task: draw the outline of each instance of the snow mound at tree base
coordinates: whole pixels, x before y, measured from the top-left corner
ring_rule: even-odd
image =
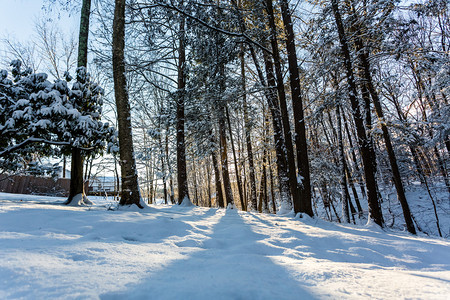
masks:
[[[80,193],[80,194],[75,195],[69,203],[65,203],[69,206],[91,206],[95,204],[90,200],[87,197],[87,196]]]
[[[179,205],[181,207],[191,207],[195,206],[188,197],[185,197]]]
[[[229,210],[233,210],[231,209],[237,210],[237,208],[234,203],[230,203],[227,205],[227,209]]]

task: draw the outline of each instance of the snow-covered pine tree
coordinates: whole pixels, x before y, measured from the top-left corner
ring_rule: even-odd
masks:
[[[68,83],[72,79],[67,73],[66,80],[57,80],[53,83],[47,80],[47,73],[32,73],[29,69],[22,71],[20,61],[16,60],[11,63],[13,80],[9,79],[7,70],[0,70],[0,108],[1,112],[0,125],[0,134],[2,135],[0,157],[0,169],[5,172],[15,172],[19,170],[27,170],[34,157],[40,156],[49,157],[56,157],[69,152],[74,148],[80,148],[85,155],[89,155],[103,153],[107,143],[108,152],[116,149],[116,134],[114,128],[101,121],[102,111],[102,100],[103,90],[98,84],[94,83],[84,67],[78,68],[75,82],[70,87]],[[76,201],[76,205],[84,203],[85,199],[80,198]]]

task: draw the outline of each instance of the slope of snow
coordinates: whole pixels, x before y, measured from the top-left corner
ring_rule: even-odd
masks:
[[[160,205],[140,210],[129,209],[115,211],[106,209],[113,204],[101,199],[94,200],[95,205],[91,207],[75,207],[62,205],[64,198],[7,194],[0,194],[0,299],[225,299],[362,299],[382,298],[401,299],[408,298],[447,299],[450,294],[450,242],[445,239],[412,236],[406,233],[387,231],[371,226],[341,225],[308,218],[298,219],[232,210]]]

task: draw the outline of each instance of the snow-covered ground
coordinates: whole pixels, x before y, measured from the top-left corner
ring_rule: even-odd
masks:
[[[438,215],[439,225],[442,236],[446,238],[450,238],[450,201],[449,194],[447,189],[441,180],[430,185],[430,193],[422,186],[417,182],[407,185],[405,190],[410,209],[416,229],[419,233],[432,236],[439,236],[436,218],[436,214]],[[388,186],[383,184],[379,186],[383,201],[381,205],[385,223],[388,228],[399,231],[406,231],[406,226],[401,205],[397,199],[396,191],[394,186]],[[358,194],[361,200],[361,205],[364,213],[362,218],[355,218],[355,223],[361,225],[367,224],[368,210],[367,202],[359,192]],[[314,213],[322,219],[327,220],[330,214],[325,212],[321,198],[315,200]],[[343,214],[340,202],[340,194],[336,194],[334,204],[336,210],[341,219]],[[335,215],[332,211],[331,215],[333,222],[338,222]],[[436,203],[436,211],[434,210],[433,201]],[[352,203],[356,206],[352,196]]]
[[[234,210],[181,207],[159,205],[144,209],[108,210],[109,202],[99,199],[93,207],[69,207],[61,204],[64,199],[39,196],[0,194],[0,299],[196,299],[359,299],[363,298],[402,299],[450,299],[450,243],[448,239],[413,236],[402,232],[384,231],[374,226],[342,225],[309,218],[295,219],[291,217],[241,212]]]

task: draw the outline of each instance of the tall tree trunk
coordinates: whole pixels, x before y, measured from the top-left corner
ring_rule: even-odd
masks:
[[[125,44],[125,0],[115,0],[115,8],[113,24],[113,68],[114,86],[116,102],[119,134],[119,149],[121,170],[122,182],[122,192],[119,205],[130,205],[135,204],[140,208],[144,208],[140,203],[140,193],[138,183],[138,178],[134,154],[133,146],[130,108],[126,83],[124,50]]]
[[[166,173],[164,148],[165,146],[163,142],[161,131],[162,131],[162,126],[160,118],[159,118],[158,122],[159,138],[159,139],[160,161],[163,185],[163,192],[164,204],[167,204],[167,196],[168,198],[167,189],[167,180]],[[166,131],[166,135],[167,137],[167,133]]]
[[[147,159],[145,163],[146,171],[146,190],[145,188],[146,193],[144,195],[144,199],[146,196],[147,200],[147,204],[151,204],[151,200],[152,188],[151,190],[152,180],[151,181],[152,174],[150,168],[150,164],[148,160]]]
[[[362,175],[356,155],[353,145],[351,132],[350,132],[347,119],[344,112],[343,112],[342,116],[344,121],[344,125],[348,140],[350,148],[351,156],[354,166],[356,175],[361,192],[361,194],[363,198],[367,197],[363,181]],[[355,179],[355,176],[351,177]]]
[[[299,186],[297,180],[294,151],[288,111],[281,64],[281,60],[278,47],[277,36],[274,13],[272,5],[272,0],[267,0],[266,3],[269,22],[269,26],[271,30],[270,35],[270,40],[272,51],[273,62],[275,69],[276,86],[277,90],[284,135],[285,149],[288,176],[289,180],[289,184],[293,201],[294,211],[296,212],[300,212],[301,202],[299,191]]]
[[[225,207],[221,181],[221,179],[218,161],[217,160],[216,153],[213,151],[211,154],[213,165],[213,166],[215,177],[216,195],[216,199],[217,205],[221,208]]]
[[[178,204],[181,204],[185,199],[190,202],[189,194],[187,176],[186,156],[185,133],[185,113],[184,109],[185,105],[185,91],[186,81],[185,66],[186,62],[185,49],[185,21],[184,17],[181,17],[179,33],[178,62],[178,69],[177,67],[178,75],[177,81],[178,87],[178,93],[176,109],[176,138],[177,160],[177,170],[178,192]]]
[[[64,155],[63,158],[63,167],[62,174],[62,178],[66,178],[66,171],[67,165],[66,167],[67,161],[66,155]]]
[[[172,176],[170,176],[169,181],[170,193],[169,197],[171,204],[175,204],[175,200],[174,189],[173,179]]]
[[[72,148],[71,153],[72,157],[71,164],[71,175],[69,195],[66,204],[73,204],[74,197],[76,196],[80,199],[77,199],[80,204],[84,204],[84,200],[86,199],[84,187],[83,172],[83,168],[84,160],[82,154],[81,149],[77,148]],[[88,43],[90,14],[91,0],[83,0],[81,12],[80,24],[77,67],[86,67],[87,63]]]
[[[238,190],[238,192],[240,200],[241,210],[246,211],[243,192],[242,191],[241,179],[237,160],[235,148],[234,143],[233,136],[231,128],[231,123],[229,114],[228,107],[226,107],[225,106],[228,129],[230,137],[230,142],[232,147],[232,151],[234,160],[235,171]]]
[[[384,226],[384,222],[377,192],[377,187],[375,175],[376,171],[373,163],[375,159],[374,149],[370,147],[370,142],[365,131],[363,120],[360,110],[358,100],[356,97],[357,93],[356,84],[351,59],[350,52],[344,27],[342,21],[337,0],[332,0],[331,2],[340,41],[342,53],[344,56],[344,63],[346,71],[349,94],[354,119],[357,131],[359,146],[360,146],[364,169],[370,218],[377,224],[382,227]]]
[[[211,201],[212,197],[211,192],[211,174],[210,163],[208,159],[206,159],[206,165],[207,183],[207,197],[208,197],[206,205],[208,206],[206,207],[211,207],[212,205]]]
[[[292,209],[292,200],[289,183],[288,172],[284,150],[285,146],[282,129],[281,117],[275,87],[275,78],[273,72],[273,65],[271,60],[267,53],[263,53],[267,78],[267,84],[268,88],[266,92],[266,95],[268,106],[272,116],[272,121],[273,131],[276,154],[276,158],[281,202],[281,211],[287,211]]]
[[[364,51],[364,46],[360,36],[357,36],[355,40],[356,49],[359,53],[359,57],[363,71],[364,78],[365,82],[362,84],[367,86],[370,94],[380,123],[385,144],[388,155],[398,199],[401,205],[407,229],[411,234],[416,234],[416,232],[411,215],[410,209],[406,197],[396,157],[386,123],[380,100],[373,84],[370,69],[369,61],[365,52]]]
[[[267,191],[267,183],[266,164],[266,154],[263,154],[262,170],[260,171],[262,172],[260,186],[260,206],[258,209],[259,212],[267,212],[268,208]]]
[[[87,65],[88,46],[89,28],[90,16],[91,0],[83,0],[82,2],[81,15],[80,26],[79,39],[78,50],[78,54],[77,67],[86,67]]]
[[[337,131],[338,139],[339,154],[341,170],[341,200],[343,212],[344,219],[346,223],[350,223],[349,206],[349,197],[350,199],[347,183],[345,169],[346,171],[346,162],[344,154],[343,142],[342,133],[342,124],[340,112],[340,105],[338,102],[336,105],[336,116],[338,123],[338,127]]]
[[[169,131],[170,127],[168,121],[166,125],[165,145],[165,154],[167,165],[168,173],[169,185],[170,191],[169,195],[170,203],[173,204],[174,204],[174,192],[172,174],[172,169],[170,161],[169,152]]]
[[[199,206],[199,198],[198,185],[197,174],[197,170],[194,163],[193,165],[192,163],[192,168],[191,168],[193,184],[194,194],[193,204]]]
[[[262,175],[261,184],[263,187],[262,208],[262,212],[269,212],[268,199],[268,185],[267,172],[266,170],[268,166],[268,153],[267,146],[269,143],[269,118],[268,113],[264,107],[263,106],[264,118],[265,120],[263,128],[264,132],[264,143],[263,148]]]
[[[226,135],[225,120],[225,107],[222,107],[219,118],[219,127],[220,149],[220,156],[222,175],[224,190],[225,194],[226,206],[234,207],[234,203],[231,185],[231,181],[229,176],[228,163],[228,155]]]
[[[243,96],[243,105],[245,129],[245,137],[247,152],[248,159],[249,163],[250,191],[251,209],[256,211],[256,188],[255,171],[253,153],[251,141],[251,126],[248,113],[248,106],[246,92],[246,83],[245,68],[244,53],[243,48],[241,48],[240,57],[241,76],[241,80]]]
[[[272,159],[269,150],[268,155],[268,160],[269,162],[268,167],[269,171],[270,187],[271,198],[272,210],[273,214],[276,214],[277,210],[276,208],[276,204],[274,188],[274,178],[272,169],[271,165]]]
[[[311,193],[310,173],[309,164],[306,135],[306,130],[300,86],[300,81],[299,72],[297,64],[298,61],[296,51],[295,42],[295,38],[292,21],[289,9],[289,5],[287,0],[280,0],[282,16],[286,35],[286,48],[288,56],[288,64],[290,76],[290,85],[291,89],[292,105],[294,113],[295,134],[295,139],[297,152],[298,170],[301,181],[299,188],[300,193],[300,201],[298,205],[299,207],[297,212],[307,213],[308,215],[313,216]]]
[[[352,177],[349,170],[347,161],[346,160],[345,167],[345,171],[347,178],[347,182],[349,183],[351,190],[352,188],[352,193],[356,204],[357,206],[359,218],[363,216],[363,212],[356,189],[353,182],[352,181]],[[345,157],[344,158],[345,160]]]
[[[149,186],[148,191],[148,203],[151,204],[153,203],[154,187],[154,177],[155,173],[153,167],[153,163],[154,157],[152,154],[146,163],[150,165],[149,166],[148,171],[149,169],[148,178],[148,182]]]
[[[276,152],[277,175],[281,201],[281,209],[284,211],[291,209],[291,196],[287,174],[287,169],[285,155],[283,150],[284,146],[284,141],[282,133],[282,126],[277,96],[274,90],[275,85],[275,81],[273,73],[273,64],[267,52],[263,50],[263,56],[267,78],[267,84],[266,82],[260,65],[253,47],[249,45],[250,53],[260,82],[263,87],[265,87],[264,91],[264,95],[268,104],[272,117],[272,124],[274,133],[273,133]],[[245,24],[240,16],[239,21],[241,30],[245,33]],[[234,0],[231,1],[235,3]]]
[[[147,156],[147,148],[148,150],[147,143],[147,136],[146,131],[144,125],[144,121],[143,119],[141,120],[142,124],[144,152],[146,157],[145,158],[145,163],[144,161],[145,167],[145,175],[146,175],[144,187],[146,184],[146,188],[144,190],[144,198],[147,197],[147,203],[151,205],[151,201],[150,194],[151,196],[150,189],[150,181],[151,183],[150,176],[150,169],[149,160]]]

